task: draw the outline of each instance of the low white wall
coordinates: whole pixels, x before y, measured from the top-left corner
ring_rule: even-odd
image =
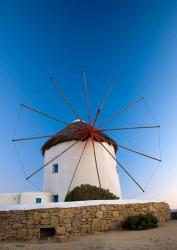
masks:
[[[22,193],[1,193],[0,196],[0,205],[6,205],[23,204],[36,204],[36,198],[41,198],[41,203],[47,203],[52,202],[52,195],[50,193],[40,192],[24,192]]]
[[[36,202],[36,198],[41,198],[41,203],[45,203],[52,202],[52,195],[50,193],[40,192],[24,192],[26,193],[21,193],[20,198],[20,204],[35,204]]]
[[[14,204],[20,204],[20,193],[1,193],[0,196],[0,203],[1,205],[5,204],[9,205]]]
[[[31,204],[27,204],[7,205],[0,205],[0,211],[20,210],[43,209],[56,208],[65,208],[84,207],[91,206],[110,205],[117,205],[136,204],[140,204],[157,203],[161,203],[165,201],[157,200],[147,200],[127,199],[121,199],[119,200],[92,200],[84,201],[64,202],[60,202],[56,203],[52,202],[53,203]]]

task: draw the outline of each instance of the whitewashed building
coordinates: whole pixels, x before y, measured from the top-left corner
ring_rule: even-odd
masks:
[[[117,145],[115,141],[105,134],[98,130],[96,132],[100,139],[103,146],[95,139],[94,142],[97,164],[97,169],[95,162],[93,147],[91,136],[89,130],[86,132],[82,130],[83,125],[80,121],[76,120],[59,132],[50,138],[42,147],[42,153],[44,157],[44,163],[45,165],[43,175],[43,188],[44,192],[34,192],[8,193],[0,194],[0,205],[5,204],[9,205],[12,204],[27,204],[44,203],[64,201],[67,192],[73,189],[73,188],[82,184],[90,184],[99,187],[101,183],[101,188],[109,189],[109,191],[121,198],[121,189],[116,167],[116,162],[105,149],[106,148],[116,158]],[[89,125],[85,124],[89,129]]]
[[[100,187],[99,186],[99,182],[94,156],[92,141],[90,137],[89,133],[81,132],[82,125],[80,121],[76,120],[51,138],[43,145],[42,150],[44,157],[44,163],[52,162],[47,165],[44,169],[44,182],[43,187],[45,192],[52,193],[54,201],[64,201],[66,195],[68,191],[73,189],[73,188],[82,184],[88,184]],[[107,189],[111,192],[121,198],[121,190],[118,176],[116,167],[117,163],[116,162],[105,149],[98,141],[94,141],[95,147],[98,170],[99,175],[100,179],[101,187]],[[102,132],[98,131],[99,136],[101,140],[104,145],[115,158],[116,156],[117,145],[115,141]],[[85,149],[76,172],[74,176],[74,174],[83,149],[86,142],[88,138],[88,142]],[[51,160],[61,153],[68,148],[69,148],[65,153],[61,155],[53,161]],[[72,148],[72,146],[76,141],[76,143]],[[88,125],[85,123],[87,127]]]
[[[24,192],[20,193],[0,193],[0,205],[8,205],[25,204],[30,204],[47,203],[52,202],[53,197],[52,196],[50,193],[40,192]]]

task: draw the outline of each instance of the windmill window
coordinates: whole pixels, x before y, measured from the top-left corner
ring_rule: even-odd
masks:
[[[53,164],[52,169],[52,173],[58,173],[58,164]]]
[[[59,200],[58,195],[53,195],[53,202],[58,202]]]
[[[37,204],[42,202],[42,199],[40,198],[36,198],[36,202]]]

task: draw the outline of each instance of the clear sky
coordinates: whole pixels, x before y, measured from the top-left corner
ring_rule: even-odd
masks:
[[[140,96],[144,96],[153,113],[161,127],[161,144],[162,162],[158,167],[145,193],[140,195],[136,198],[153,199],[161,199],[169,202],[172,207],[177,207],[177,135],[176,131],[177,121],[176,109],[177,105],[177,1],[158,0],[154,1],[91,1],[68,0],[62,1],[6,1],[0,0],[0,7],[0,134],[0,192],[30,191],[35,189],[25,180],[11,141],[16,123],[20,103],[25,103],[56,116],[69,122],[75,119],[55,90],[48,80],[49,75],[55,77],[82,117],[86,120],[86,108],[83,94],[83,69],[87,72],[88,84],[92,113],[94,115],[114,75],[118,77],[118,81],[106,105],[98,123]],[[158,146],[158,131],[143,131],[115,132],[109,133],[112,137],[125,146],[159,157]],[[23,136],[44,135],[56,132],[61,129],[61,125],[28,111],[22,111],[16,134],[19,137]],[[153,161],[119,150],[117,156],[120,160],[134,175],[142,186],[145,186],[157,164]],[[26,142],[17,144],[26,172],[30,173],[41,165],[43,160],[39,150],[44,141]],[[115,127],[131,125],[154,125],[154,122],[143,103],[141,103],[115,121],[109,124],[109,127]],[[119,170],[124,197],[131,197],[139,192],[138,188]],[[41,186],[42,172],[31,181]],[[38,92],[41,86],[44,87]]]

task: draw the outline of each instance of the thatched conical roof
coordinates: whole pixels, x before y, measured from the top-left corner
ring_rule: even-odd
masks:
[[[41,149],[44,156],[45,150],[49,149],[54,146],[61,143],[69,141],[76,140],[84,141],[90,137],[90,135],[89,131],[83,130],[83,123],[80,121],[76,120],[57,133],[52,136],[49,140],[45,142]],[[107,135],[104,133],[98,130],[95,130],[95,132],[101,142],[106,142],[113,146],[116,153],[118,146],[117,148],[117,143]],[[89,128],[89,124],[85,123],[85,127]]]

